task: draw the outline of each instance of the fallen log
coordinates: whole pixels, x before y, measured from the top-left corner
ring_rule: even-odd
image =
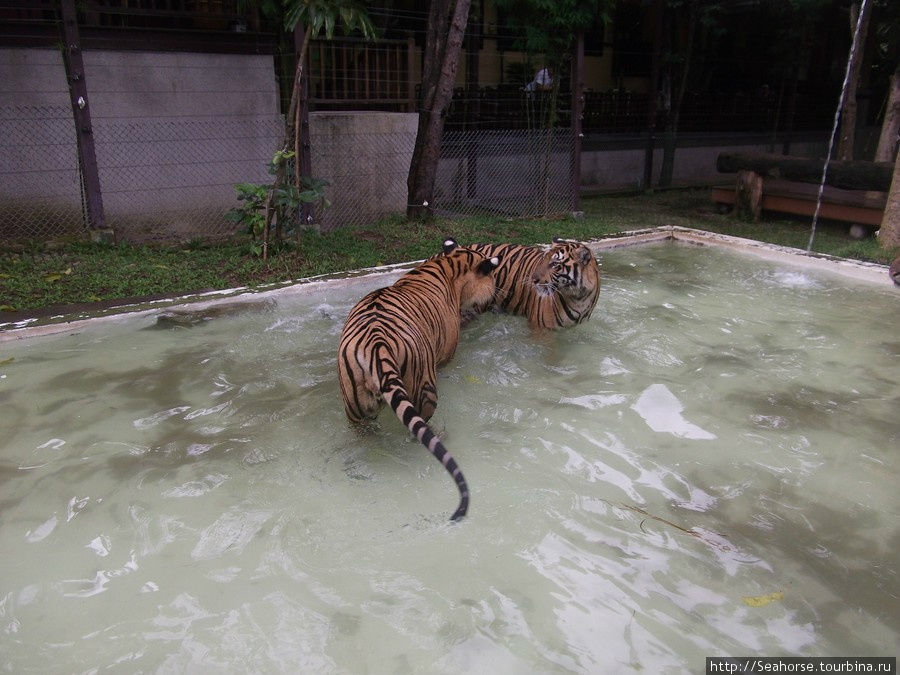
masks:
[[[736,173],[744,171],[751,171],[764,177],[785,179],[794,181],[818,184],[821,183],[824,160],[760,153],[720,153],[717,159],[717,170],[722,173]],[[825,184],[844,189],[878,191],[889,191],[894,167],[892,162],[876,162],[857,160],[830,161]]]

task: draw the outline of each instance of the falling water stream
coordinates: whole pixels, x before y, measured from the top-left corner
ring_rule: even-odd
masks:
[[[817,195],[817,199],[811,225],[811,232],[806,251],[811,252],[816,232],[817,223],[823,198],[829,164],[831,160],[834,142],[840,122],[841,111],[843,110],[850,73],[854,62],[859,56],[859,34],[861,23],[867,7],[869,0],[862,0],[847,61],[841,92],[834,118],[833,126],[829,141],[821,179]]]

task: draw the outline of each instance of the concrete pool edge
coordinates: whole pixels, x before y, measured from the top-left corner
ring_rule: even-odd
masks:
[[[327,274],[277,283],[255,288],[241,287],[177,296],[145,302],[112,306],[98,311],[55,315],[0,324],[0,343],[73,331],[101,321],[114,321],[151,315],[160,311],[177,309],[189,306],[199,310],[228,302],[243,303],[272,298],[284,293],[304,292],[326,284],[337,287],[351,283],[359,279],[391,274],[409,269],[422,261],[410,261],[395,264]],[[888,288],[896,288],[889,278],[886,265],[815,253],[743,238],[673,225],[668,225],[616,234],[584,242],[597,254],[621,248],[670,241],[701,246],[719,247],[837,274]]]

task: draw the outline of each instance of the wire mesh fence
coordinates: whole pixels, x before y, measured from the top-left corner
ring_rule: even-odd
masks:
[[[517,217],[541,217],[572,211],[576,187],[572,178],[572,135],[569,129],[537,130],[448,131],[443,135],[431,206],[437,215],[449,218],[486,215]],[[416,139],[416,116],[403,116],[406,123],[388,133],[361,133],[339,134],[322,132],[311,134],[312,170],[314,175],[330,182],[324,193],[331,205],[314,213],[314,224],[317,228],[327,230],[342,226],[361,227],[392,215],[405,214],[407,206],[407,179]],[[314,115],[313,129],[327,127],[316,123]]]
[[[242,182],[265,182],[268,178],[266,167],[281,139],[283,123],[279,115],[266,117],[227,117],[135,119],[99,118],[93,124],[106,222],[120,239],[133,242],[185,240],[197,237],[218,238],[232,234],[235,226],[225,218],[226,211],[237,205],[233,185]]]
[[[132,118],[94,117],[93,130],[106,225],[115,231],[117,239],[134,243],[187,241],[194,238],[215,239],[235,234],[235,227],[225,214],[238,205],[234,189],[236,182],[267,183],[273,179],[266,169],[283,138],[282,116],[263,117],[208,117]],[[436,176],[433,207],[439,215],[450,217],[474,215],[541,216],[570,211],[576,187],[571,179],[572,135],[568,129],[449,131],[444,135]],[[85,235],[88,231],[75,131],[70,109],[66,107],[0,107],[0,240],[46,239]],[[407,212],[407,177],[416,140],[416,115],[368,112],[358,115],[343,113],[313,114],[310,152],[313,176],[329,181],[324,193],[330,205],[314,212],[308,225],[324,231],[344,226],[358,227]]]
[[[82,210],[81,187],[75,131],[71,109],[64,106],[2,106],[0,110],[0,235],[6,239],[42,239],[81,234],[84,230],[84,215]]]
[[[267,118],[94,118],[93,129],[106,223],[123,242],[184,241],[195,237],[216,238],[232,234],[234,228],[224,214],[236,204],[234,183],[267,181],[266,167],[280,139],[283,127],[280,115]],[[87,226],[74,125],[70,108],[60,107],[0,107],[0,238],[8,240],[57,238],[85,234]]]
[[[542,217],[560,214],[573,209],[577,187],[572,175],[573,137],[570,129],[452,131],[445,132],[435,188],[435,209],[446,216],[499,215],[515,217]]]

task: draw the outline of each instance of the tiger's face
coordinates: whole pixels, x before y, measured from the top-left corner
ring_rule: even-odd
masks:
[[[554,244],[545,254],[541,262],[532,274],[532,282],[539,295],[551,295],[555,293],[574,300],[583,299],[596,292],[600,282],[600,277],[598,265],[590,250],[584,244],[555,240]]]

